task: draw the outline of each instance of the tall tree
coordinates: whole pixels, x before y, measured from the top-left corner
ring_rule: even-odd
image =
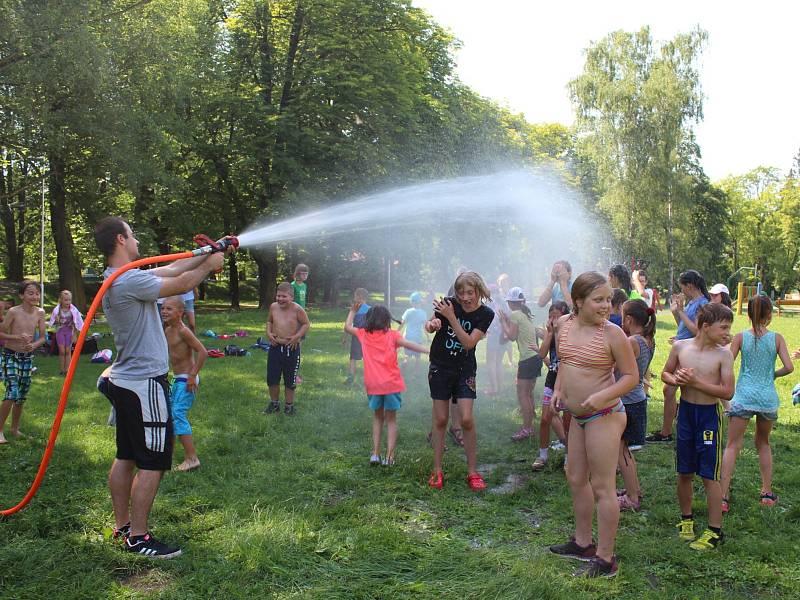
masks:
[[[670,287],[674,280],[676,224],[690,207],[691,173],[695,168],[699,151],[694,141],[693,125],[702,117],[702,98],[696,62],[707,36],[701,29],[678,36],[658,48],[654,47],[649,27],[633,33],[618,30],[588,48],[583,73],[569,84],[576,111],[579,147],[596,163],[601,210],[608,215],[621,249],[628,256],[652,256],[652,246],[663,242],[666,248],[665,264],[657,265],[669,273]]]

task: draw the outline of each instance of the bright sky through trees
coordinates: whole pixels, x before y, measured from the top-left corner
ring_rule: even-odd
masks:
[[[463,45],[457,56],[458,72],[463,81],[482,94],[507,104],[512,110],[524,112],[529,122],[574,122],[566,84],[581,73],[585,47],[617,29],[632,31],[649,24],[655,41],[667,40],[698,25],[709,33],[709,41],[701,60],[701,82],[705,96],[704,120],[697,129],[705,172],[713,179],[743,173],[760,165],[775,166],[785,173],[800,148],[800,113],[796,100],[800,87],[796,58],[797,25],[800,21],[800,3],[765,0],[756,4],[743,2],[704,2],[680,0],[669,2],[643,2],[635,0],[548,2],[521,0],[413,0],[413,4],[428,11],[439,23],[450,29]]]

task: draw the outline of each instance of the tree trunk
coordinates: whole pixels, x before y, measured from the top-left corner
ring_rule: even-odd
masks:
[[[50,196],[51,230],[56,250],[60,289],[69,289],[72,293],[72,302],[82,311],[86,309],[86,295],[81,270],[81,265],[74,249],[73,239],[69,227],[69,221],[66,203],[65,180],[66,161],[63,157],[55,153],[49,153],[48,158],[50,170]]]
[[[6,173],[0,168],[0,219],[3,225],[7,250],[6,271],[7,278],[13,281],[21,281],[24,277],[24,254],[21,242],[22,230],[17,228],[17,218],[24,225],[25,201],[25,192],[23,191],[17,194],[17,205],[12,208],[9,201],[14,197],[14,183],[13,168],[9,163]],[[20,232],[20,240],[17,236],[18,231]],[[3,157],[6,154],[4,150]]]
[[[278,270],[277,248],[275,244],[270,244],[260,248],[258,252],[253,252],[253,256],[258,266],[259,278],[259,308],[264,310],[268,308],[275,296],[277,284],[276,285]]]
[[[240,300],[239,275],[236,255],[232,254],[229,258],[229,281],[228,285],[231,309],[240,310]]]
[[[171,237],[171,233],[169,227],[165,226],[154,209],[156,200],[154,187],[142,184],[139,188],[136,197],[134,211],[135,212],[134,219],[136,225],[146,225],[153,231],[158,250],[160,254],[168,254],[172,252]]]
[[[674,285],[675,281],[674,266],[674,242],[673,219],[673,207],[671,190],[668,189],[667,196],[667,232],[667,255],[669,278],[669,293],[672,294],[675,289]]]

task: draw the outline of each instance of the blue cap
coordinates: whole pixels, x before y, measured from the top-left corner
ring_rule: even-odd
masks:
[[[421,303],[422,301],[422,297],[421,293],[417,292],[415,292],[410,295],[410,301],[412,304]]]

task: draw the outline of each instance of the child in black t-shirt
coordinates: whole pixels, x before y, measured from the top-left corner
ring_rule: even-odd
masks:
[[[434,450],[434,468],[429,483],[430,487],[439,489],[443,488],[442,458],[444,450],[444,437],[448,419],[449,402],[456,403],[460,412],[468,470],[467,483],[473,491],[485,490],[486,485],[482,477],[477,471],[476,434],[473,416],[473,404],[476,397],[476,371],[475,346],[485,335],[494,317],[494,312],[482,302],[490,299],[489,290],[479,274],[468,270],[458,276],[454,285],[456,297],[449,297],[434,301],[434,317],[425,323],[425,330],[430,333],[435,332],[430,351],[429,383],[433,405],[432,442]]]

